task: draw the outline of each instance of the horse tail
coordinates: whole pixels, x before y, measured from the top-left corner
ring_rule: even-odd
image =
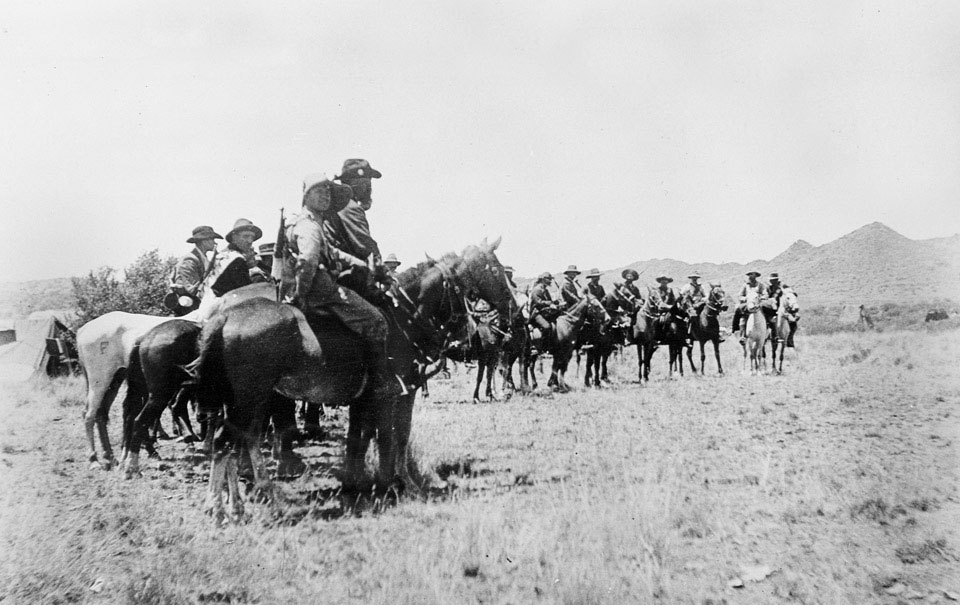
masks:
[[[132,349],[128,360],[126,373],[127,385],[127,392],[122,404],[122,428],[121,447],[125,452],[132,436],[132,430],[134,421],[142,409],[148,396],[148,392],[140,358],[140,344],[136,344]]]
[[[198,357],[183,369],[193,376],[198,386],[197,391],[198,417],[214,415],[220,410],[223,403],[231,398],[232,392],[224,361],[224,345],[223,332],[229,313],[223,313],[208,321],[204,326],[197,343]]]

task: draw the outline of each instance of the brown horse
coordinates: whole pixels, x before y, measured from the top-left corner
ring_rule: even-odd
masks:
[[[682,353],[686,346],[686,329],[682,318],[677,315],[679,310],[675,304],[668,312],[660,314],[651,302],[653,298],[649,293],[647,298],[637,314],[633,330],[634,341],[637,347],[638,361],[638,380],[642,382],[648,382],[651,362],[654,353],[660,344],[666,344],[669,348],[669,371],[672,378],[674,367],[679,366],[679,373],[683,376]]]
[[[448,335],[462,328],[466,320],[464,297],[474,293],[509,318],[516,311],[503,269],[494,252],[500,241],[467,248],[462,255],[449,254],[437,261],[425,262],[398,275],[398,307],[386,310],[392,321],[387,351],[406,386],[407,393],[383,398],[384,393],[372,393],[355,339],[334,320],[315,334],[298,308],[258,298],[238,304],[204,326],[200,342],[199,400],[202,410],[223,409],[224,425],[237,440],[248,445],[256,483],[271,493],[258,446],[266,402],[273,390],[291,398],[350,406],[343,485],[347,489],[358,487],[369,440],[377,438],[379,463],[376,481],[379,488],[403,487],[415,394],[422,376],[420,369],[425,361],[438,359]],[[235,513],[241,511],[236,480],[236,464],[228,449],[218,449],[212,461],[207,508],[220,517],[223,513],[222,491],[226,487]]]
[[[690,314],[689,333],[692,341],[700,343],[701,374],[705,374],[705,342],[712,342],[719,374],[723,374],[719,347],[721,340],[719,314],[728,308],[725,302],[725,292],[719,284],[711,284],[707,299],[703,306],[697,314],[692,308],[688,310]],[[691,365],[696,373],[696,368],[691,361]]]
[[[565,382],[564,376],[577,344],[582,328],[589,314],[601,318],[607,314],[596,298],[591,295],[587,294],[576,305],[558,317],[556,324],[556,340],[549,350],[553,358],[550,377],[547,386],[562,392],[567,392],[571,389]]]

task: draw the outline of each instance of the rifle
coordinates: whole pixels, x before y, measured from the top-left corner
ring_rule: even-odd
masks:
[[[282,278],[283,261],[286,255],[287,250],[285,217],[283,208],[280,209],[280,221],[275,246],[271,269],[271,277],[279,283]]]

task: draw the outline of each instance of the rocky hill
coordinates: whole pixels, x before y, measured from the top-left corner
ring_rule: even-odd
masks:
[[[960,235],[926,240],[911,240],[879,222],[874,222],[821,246],[814,246],[800,239],[770,261],[758,260],[744,264],[732,263],[717,264],[707,263],[690,264],[670,259],[656,259],[637,262],[605,272],[603,280],[608,283],[618,279],[623,268],[632,268],[642,273],[640,282],[653,284],[655,276],[663,272],[674,278],[677,287],[687,282],[685,276],[697,269],[704,278],[703,282],[720,281],[728,291],[738,288],[747,270],[757,270],[765,277],[772,272],[779,272],[784,283],[795,287],[806,305],[850,303],[874,305],[884,303],[912,304],[947,300],[960,303]]]

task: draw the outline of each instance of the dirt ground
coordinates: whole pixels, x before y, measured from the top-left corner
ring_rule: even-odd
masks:
[[[611,362],[612,384],[600,390],[582,388],[571,370],[572,394],[557,395],[544,391],[499,402],[470,403],[473,377],[463,366],[448,380],[433,381],[430,399],[417,399],[413,453],[429,483],[385,508],[341,498],[334,475],[341,458],[346,411],[332,410],[324,422],[325,435],[298,448],[309,468],[302,477],[277,483],[284,498],[279,517],[262,504],[248,503],[248,520],[219,526],[201,512],[208,461],[190,445],[161,441],[162,460],[144,460],[142,478],[125,481],[121,472],[88,469],[82,425],[82,382],[63,380],[4,388],[0,412],[0,603],[656,603],[950,603],[960,598],[960,332],[954,330],[841,334],[800,339],[800,352],[788,351],[784,375],[751,376],[742,371],[739,345],[723,344],[724,377],[708,358],[706,375],[667,379],[665,353],[657,352],[650,385],[635,384],[635,354]],[[119,409],[114,409],[111,431],[116,445]]]

